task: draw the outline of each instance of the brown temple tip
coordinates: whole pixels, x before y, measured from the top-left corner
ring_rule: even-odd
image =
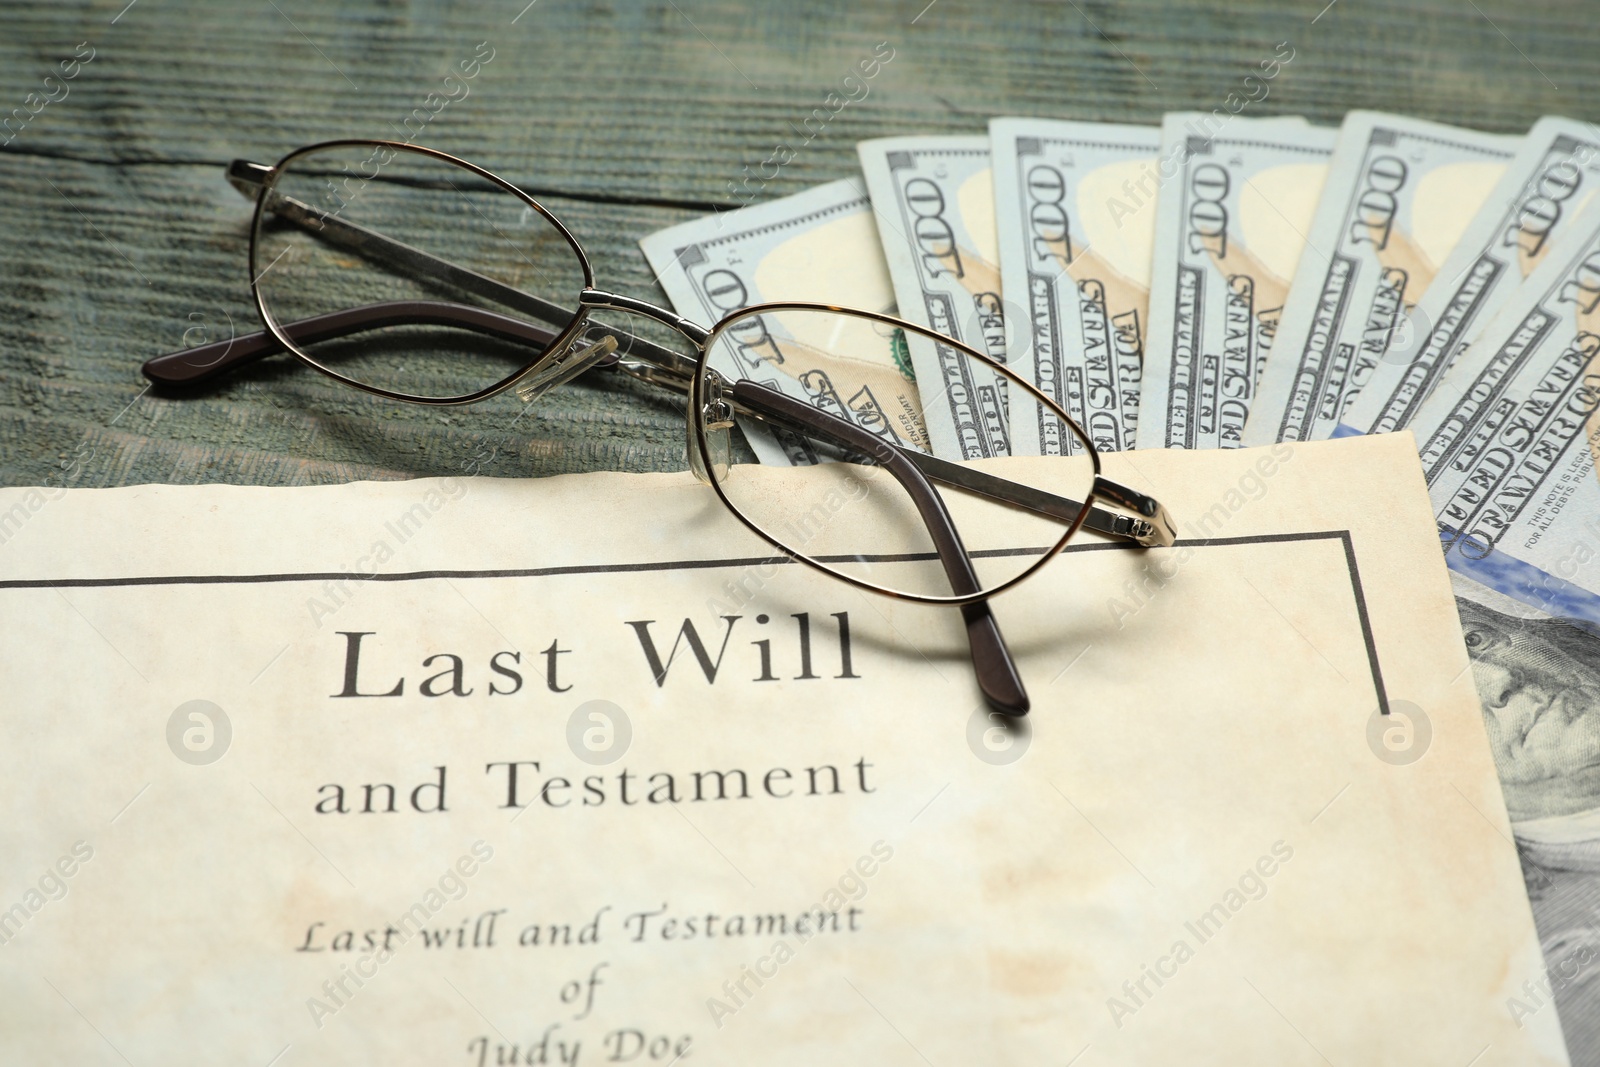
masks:
[[[986,701],[995,712],[1010,717],[1022,717],[1030,710],[1030,701],[988,603],[982,601],[961,606],[966,623],[977,681]]]
[[[148,380],[159,385],[186,387],[198,385],[223,375],[245,363],[251,362],[282,349],[275,339],[265,331],[150,358],[142,366],[142,372]]]

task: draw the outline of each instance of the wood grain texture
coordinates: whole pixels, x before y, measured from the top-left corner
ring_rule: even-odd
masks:
[[[84,41],[95,56],[0,152],[0,483],[105,486],[147,481],[293,484],[454,473],[486,447],[497,451],[488,472],[506,477],[599,469],[682,469],[683,417],[675,404],[627,383],[603,380],[566,385],[526,413],[512,397],[445,413],[372,399],[278,359],[194,399],[145,394],[138,363],[208,331],[256,330],[243,250],[249,206],[221,178],[235,155],[270,161],[296,145],[337,136],[393,136],[458,62],[487,40],[496,52],[463,98],[431,117],[417,140],[486,164],[537,194],[581,235],[605,287],[665,301],[635,243],[649,231],[739,201],[738,183],[783,141],[800,151],[757,195],[766,199],[856,172],[854,142],[867,137],[919,132],[981,132],[989,115],[1017,113],[1155,124],[1166,109],[1216,107],[1283,40],[1296,54],[1251,114],[1299,113],[1329,124],[1353,107],[1382,108],[1499,131],[1521,131],[1544,112],[1600,121],[1600,29],[1588,4],[1484,0],[1470,3],[1339,1],[1315,19],[1325,2],[967,2],[735,4],[721,0],[622,3],[508,0],[496,3],[98,0],[0,6],[0,118],[46,90],[44,79]],[[896,50],[869,93],[806,137],[806,118],[879,41]]]

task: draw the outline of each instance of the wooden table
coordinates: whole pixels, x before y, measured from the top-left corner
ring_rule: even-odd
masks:
[[[664,301],[635,242],[649,231],[738,202],[729,187],[773,151],[880,41],[895,51],[867,98],[844,109],[762,192],[774,197],[856,172],[856,140],[912,132],[983,132],[988,116],[1013,113],[1155,124],[1166,109],[1218,107],[1284,41],[1295,55],[1250,114],[1298,113],[1332,124],[1349,108],[1382,108],[1499,131],[1521,131],[1544,112],[1600,121],[1600,28],[1590,6],[1546,0],[1324,1],[977,3],[965,0],[748,4],[711,0],[546,0],[473,3],[160,0],[12,3],[0,15],[0,110],[28,116],[29,93],[56,95],[0,151],[0,483],[102,486],[141,482],[294,484],[451,474],[486,446],[500,449],[489,474],[517,476],[600,469],[667,470],[684,467],[682,412],[631,384],[607,380],[564,386],[526,414],[514,397],[443,411],[371,399],[279,357],[193,399],[146,392],[140,361],[199,339],[258,329],[245,275],[247,204],[222,178],[235,155],[269,162],[296,145],[339,136],[388,137],[483,40],[495,51],[469,94],[431,118],[420,141],[477,160],[531,190],[579,232],[609,288]],[[62,59],[94,54],[65,87],[44,81]]]

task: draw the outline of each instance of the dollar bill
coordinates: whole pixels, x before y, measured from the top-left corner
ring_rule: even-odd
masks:
[[[893,286],[902,317],[960,341],[1002,363],[1006,360],[1005,326],[996,241],[988,138],[980,136],[926,136],[865,141],[856,146]],[[1011,454],[1007,409],[1009,397],[1004,378],[954,349],[913,334],[907,338],[932,449],[941,458],[964,460]]]
[[[740,308],[772,301],[806,301],[894,313],[894,298],[868,200],[858,181],[845,179],[762,204],[692,220],[645,237],[639,244],[679,314],[708,326]],[[749,378],[856,424],[889,440],[926,450],[928,442],[917,388],[901,335],[866,331],[864,351],[845,362],[817,347],[787,340],[776,322],[761,345],[740,345],[732,337],[716,342],[708,360],[715,369],[733,378]],[[762,463],[799,466],[819,462],[814,449],[802,438],[747,423],[740,427]]]
[[[1484,330],[1497,312],[1541,262],[1554,241],[1600,187],[1600,127],[1554,116],[1541,119],[1531,130],[1518,153],[1411,314],[1409,329],[1398,331],[1333,435],[1391,431],[1408,425],[1462,350]]]
[[[1154,195],[1154,170],[1160,135],[1155,127],[1019,118],[996,118],[989,126],[994,175],[994,206],[1002,284],[1013,320],[1008,333],[1008,365],[1069,413],[1101,451],[1132,448],[1146,335],[1154,212],[1134,209],[1128,199]],[[1016,396],[1011,407],[1012,449],[1017,454],[1063,455],[1076,449],[1075,436],[1037,404]]]
[[[1600,447],[1600,295],[1600,202],[1595,202],[1573,221],[1532,275],[1474,344],[1469,346],[1420,412],[1413,425],[1448,564],[1478,583],[1548,613],[1600,625],[1600,489],[1593,450]]]
[[[1458,614],[1546,965],[1550,984],[1517,991],[1505,1005],[1518,1025],[1535,1012],[1559,1010],[1571,1063],[1600,1063],[1600,929],[1594,921],[1594,901],[1600,898],[1600,785],[1595,758],[1600,713],[1600,489],[1595,460],[1600,381],[1600,199],[1579,210],[1568,196],[1572,216],[1553,219],[1561,234],[1531,250],[1518,242],[1506,271],[1517,276],[1521,256],[1536,255],[1539,263],[1459,356],[1411,421],[1457,597]]]
[[[1276,338],[1285,302],[1325,180],[1336,133],[1297,120],[1236,118],[1213,132],[1211,114],[1172,113],[1164,117],[1158,175],[1162,180],[1158,203],[1141,202],[1139,210],[1156,217],[1151,287],[1150,339],[1147,346],[1136,444],[1142,448],[1238,447],[1264,364]]]
[[[1595,920],[1595,902],[1600,899],[1600,779],[1595,772],[1595,729],[1600,716],[1600,633],[1581,621],[1541,611],[1453,574],[1458,613],[1474,678],[1483,707],[1483,721],[1500,781],[1546,966],[1548,981],[1513,990],[1505,1008],[1519,1027],[1530,1016],[1558,1010],[1571,1064],[1600,1063],[1600,927]]]
[[[1596,775],[1600,716],[1600,485],[1594,452],[1600,440],[1600,197],[1561,224],[1561,234],[1542,249],[1538,266],[1455,362],[1411,422],[1454,587],[1464,636],[1551,983],[1519,993],[1506,1003],[1514,1021],[1554,1005],[1559,1009],[1572,1063],[1600,1063],[1600,929],[1594,921],[1594,901],[1600,898],[1600,776]]]
[[[1505,169],[1521,140],[1381,113],[1351,111],[1341,128],[1322,195],[1243,434],[1247,446],[1331,436],[1347,405],[1363,385],[1407,313],[1420,298]]]

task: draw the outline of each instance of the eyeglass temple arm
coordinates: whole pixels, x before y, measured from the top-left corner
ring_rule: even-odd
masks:
[[[1083,506],[1082,502],[1044,492],[1031,486],[1001,478],[974,468],[908,449],[903,449],[931,480],[967,490],[994,500],[1068,523],[1074,520]],[[1083,524],[1084,529],[1132,541],[1143,547],[1168,547],[1176,542],[1176,531],[1170,515],[1158,500],[1102,476],[1095,476],[1091,496],[1133,512],[1139,517],[1117,514],[1092,505]]]
[[[448,325],[545,350],[555,338],[557,332],[469,305],[431,301],[395,301],[356,307],[283,324],[282,329],[298,344],[311,344],[395,325]],[[201,384],[284,349],[274,334],[260,331],[147,359],[141,370],[149,380],[163,385],[190,386]]]
[[[889,442],[872,437],[905,457],[932,481],[970,491],[993,500],[1067,523],[1074,521],[1083,509],[1083,503]],[[1099,533],[1131,541],[1143,547],[1168,547],[1176,542],[1176,530],[1168,511],[1155,499],[1102,476],[1094,478],[1092,496],[1137,513],[1138,518],[1091,506],[1082,526]],[[738,401],[742,381],[733,387],[734,413],[777,424],[787,429],[815,434],[844,445],[841,428],[859,429],[844,419],[800,403],[785,416],[763,405],[759,408]]]
[[[279,325],[298,344],[313,344],[394,325],[443,325],[467,329],[503,340],[525,344],[544,353],[558,332],[475,306],[433,301],[399,301],[360,306]],[[198,386],[285,349],[275,336],[268,331],[259,331],[152,357],[141,366],[145,377],[158,384],[177,387]],[[624,370],[651,383],[687,395],[694,365],[682,356],[595,321],[590,331],[618,338],[627,351],[606,355],[593,366]]]
[[[780,419],[814,431],[825,425],[824,433],[841,445],[870,456],[894,477],[911,497],[931,537],[953,591],[958,595],[977,594],[983,591],[969,557],[941,496],[906,453],[868,431],[751,380],[740,380],[730,388],[734,402],[775,415]],[[976,678],[987,702],[995,711],[1008,716],[1023,716],[1029,709],[1029,698],[987,600],[980,600],[962,605]]]

